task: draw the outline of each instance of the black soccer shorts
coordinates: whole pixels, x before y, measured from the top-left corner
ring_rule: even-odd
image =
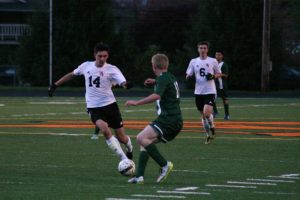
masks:
[[[118,106],[116,102],[113,103],[103,107],[92,108],[88,108],[88,112],[90,116],[93,123],[95,124],[97,120],[101,119],[102,120],[109,124],[108,125],[108,126],[114,129],[117,129],[123,127],[123,123],[120,111]]]

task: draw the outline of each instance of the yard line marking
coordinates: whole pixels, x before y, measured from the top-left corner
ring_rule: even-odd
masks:
[[[5,104],[0,104],[0,106],[5,106]]]
[[[280,180],[266,179],[253,179],[249,178],[246,180],[253,181],[259,181],[268,182],[272,182],[285,183],[285,182],[288,183],[293,183],[296,181],[288,180]]]
[[[264,192],[254,191],[253,193],[261,194],[265,194],[278,195],[295,195],[298,193],[292,193],[278,192]]]
[[[194,190],[198,189],[198,187],[195,187],[194,186],[190,187],[177,188],[174,190],[181,191]]]
[[[184,196],[179,196],[165,195],[146,195],[138,194],[134,194],[130,196],[137,197],[146,197],[161,198],[181,198],[179,199],[187,198]]]
[[[188,194],[203,195],[210,195],[210,193],[206,192],[191,192],[185,191],[187,192],[183,191],[168,191],[158,190],[157,193],[166,193],[181,194]]]
[[[71,105],[80,103],[78,102],[56,102],[52,101],[54,102],[28,102],[28,104],[37,105]]]
[[[135,199],[121,198],[105,198],[105,200],[148,200],[146,199],[139,199],[133,198]]]
[[[284,174],[280,176],[287,177],[296,177],[300,176],[300,174]]]
[[[268,176],[268,178],[276,178],[289,179],[293,179],[300,180],[300,178],[298,177],[294,177],[280,176]]]
[[[203,171],[189,170],[173,170],[173,172],[181,172],[194,173],[208,173],[208,171]]]
[[[238,184],[253,185],[270,185],[274,186],[278,184],[274,183],[265,183],[251,182],[246,182],[232,181],[227,181],[227,183],[232,184]]]
[[[249,188],[254,189],[257,187],[255,186],[250,186],[236,185],[223,185],[211,184],[207,184],[204,186],[211,187],[219,187],[234,188]]]

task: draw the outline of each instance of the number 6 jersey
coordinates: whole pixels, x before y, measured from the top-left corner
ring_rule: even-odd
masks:
[[[208,57],[207,58],[203,60],[199,57],[191,60],[187,69],[186,74],[189,76],[195,75],[196,81],[194,94],[199,95],[212,94],[216,94],[216,89],[214,80],[208,80],[207,81],[206,76],[208,73],[212,74],[221,73],[221,72],[218,66],[218,62],[214,58]]]
[[[103,107],[110,104],[117,102],[112,91],[112,86],[117,84],[119,85],[127,80],[125,78],[121,72],[116,66],[106,63],[102,67],[98,67],[95,65],[95,61],[91,62],[84,62],[73,71],[73,74],[78,76],[80,75],[84,75],[85,81],[86,92],[85,96],[86,100],[87,108]]]

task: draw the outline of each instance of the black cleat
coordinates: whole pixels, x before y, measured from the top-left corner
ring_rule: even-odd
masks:
[[[205,141],[205,144],[209,144],[210,143],[212,138],[209,136],[208,135]]]

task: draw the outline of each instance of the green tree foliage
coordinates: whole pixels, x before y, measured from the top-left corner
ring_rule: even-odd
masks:
[[[110,0],[82,0],[78,1],[68,0],[63,1],[53,0],[53,78],[54,80],[71,71],[84,61],[93,59],[93,48],[96,42],[102,41],[109,44],[119,40],[119,36],[115,30],[114,17],[111,6]],[[31,36],[25,38],[19,52],[20,58],[20,62],[22,66],[22,73],[23,81],[35,85],[47,85],[49,81],[48,78],[48,62],[49,58],[48,51],[49,23],[48,13],[34,13],[30,22],[32,29]],[[83,83],[75,80],[72,84],[78,85]],[[113,47],[111,49],[119,49]]]
[[[190,21],[190,26],[186,32],[187,41],[184,54],[190,58],[197,55],[196,48],[197,43],[204,40],[209,41],[211,44],[210,53],[213,57],[216,49],[223,49],[225,53],[226,61],[230,63],[230,84],[231,88],[256,89],[259,87],[260,79],[261,36],[262,24],[262,1],[258,0],[249,1],[241,0],[224,0],[220,1],[210,0],[201,0],[199,3],[199,8],[195,15],[191,16]]]

